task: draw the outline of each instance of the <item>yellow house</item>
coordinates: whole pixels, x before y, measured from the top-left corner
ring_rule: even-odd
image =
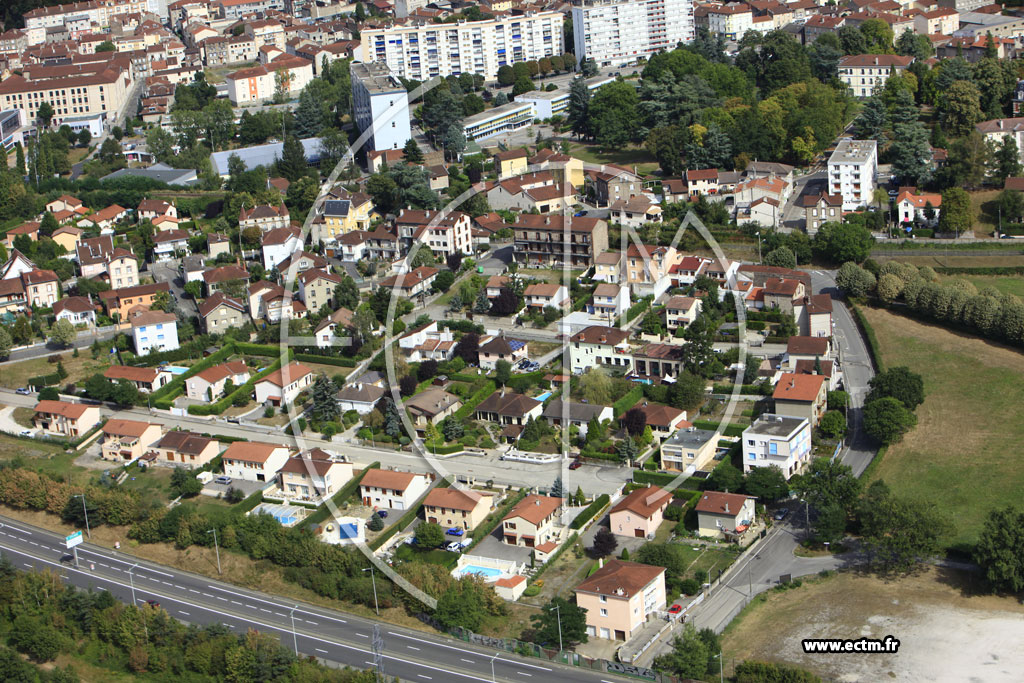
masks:
[[[536,155],[529,159],[529,163],[536,170],[544,170],[551,171],[558,182],[571,184],[576,190],[584,186],[585,178],[583,160],[557,152],[549,148],[546,148],[538,151]]]
[[[84,230],[75,226],[62,226],[53,232],[51,237],[53,241],[63,247],[68,253],[74,253],[80,240]]]
[[[346,193],[343,198],[335,200],[331,199],[324,202],[322,239],[333,238],[357,230],[370,230],[372,222],[380,217],[376,212],[371,197],[363,193]]]
[[[485,520],[490,510],[493,500],[493,496],[468,489],[442,488],[434,488],[427,495],[423,502],[425,518],[429,522],[437,523],[448,528],[459,528],[472,531]]]
[[[525,149],[520,148],[496,153],[494,157],[495,170],[499,179],[503,179],[519,175],[525,173],[528,167],[528,156]]]

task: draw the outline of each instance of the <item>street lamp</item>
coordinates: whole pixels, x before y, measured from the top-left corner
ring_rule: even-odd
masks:
[[[88,537],[91,541],[91,532],[88,519],[87,511],[85,493],[75,494],[71,498],[77,497],[81,497],[83,505],[83,511],[85,519],[85,523]]]
[[[720,665],[720,683],[724,683],[724,666],[723,662],[724,658],[721,651],[717,654],[712,657],[719,659]]]
[[[298,610],[298,605],[295,605],[290,612],[291,621],[293,634],[293,638],[294,648],[296,656],[298,656],[297,635],[295,627],[295,622],[294,613],[297,608]]]
[[[363,572],[370,571],[373,588],[376,615],[379,617],[379,608],[375,583],[375,574],[373,564],[367,569],[362,570]]]
[[[218,570],[218,575],[222,574],[220,558],[219,557],[219,546],[216,532],[216,528],[207,531],[208,534],[213,534]]]
[[[761,252],[761,240],[760,231],[756,231],[756,235],[758,238],[758,259],[759,263],[760,263],[762,259]]]
[[[496,683],[494,664],[495,659],[500,656],[501,652],[497,652],[490,660],[492,672],[492,683]]]
[[[134,607],[136,604],[136,598],[133,579],[133,571],[139,566],[137,562],[127,571],[130,581],[131,590],[132,596],[132,603]]]
[[[556,612],[556,616],[558,628],[559,637],[560,653],[565,650],[563,648],[562,635],[560,623],[560,608],[557,604],[552,606]]]

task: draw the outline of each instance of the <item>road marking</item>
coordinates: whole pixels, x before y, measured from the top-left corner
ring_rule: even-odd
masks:
[[[415,650],[416,651],[420,651],[420,648],[413,646],[409,645],[405,646],[409,649]]]
[[[39,546],[39,544],[37,542],[33,541],[29,541],[30,544],[35,546]]]
[[[26,567],[33,568],[34,565],[28,563],[24,563],[22,564]]]
[[[432,678],[428,676],[422,674],[418,674],[418,677],[428,680],[432,680]]]
[[[532,677],[532,674],[527,673],[523,672],[517,672],[518,675],[529,677]]]
[[[369,636],[368,634],[358,633],[355,634],[360,637],[368,638]]]
[[[182,610],[178,610],[180,614],[187,615],[185,616],[190,616],[190,614],[189,613]]]
[[[230,602],[237,605],[242,606],[242,603],[238,601],[232,600]]]
[[[476,663],[472,660],[469,660],[464,658],[460,658],[460,660],[467,663],[473,664]]]
[[[5,523],[5,528],[23,534],[27,535],[31,535],[31,532],[11,525],[9,523]]]
[[[207,587],[211,589],[216,590],[239,597],[243,597],[265,603],[281,609],[291,609],[291,606],[287,606],[268,600],[263,599],[255,595],[239,593],[219,586],[208,584]],[[299,607],[297,611],[342,623],[348,623],[346,620],[318,613]]]
[[[274,614],[281,617],[287,617],[288,615],[279,612],[275,612]]]
[[[465,649],[456,647],[449,646],[444,644],[431,641],[426,641],[421,637],[413,637],[401,633],[389,631],[388,634],[398,637],[423,642],[429,642],[431,646],[455,650],[465,654]],[[497,661],[503,661],[518,666],[522,666],[545,671],[552,671],[551,668],[544,667],[511,660],[498,658]]]
[[[223,601],[228,601],[227,598],[222,598],[224,597],[217,596],[217,599],[219,599]]]
[[[308,620],[303,620],[307,623],[312,625],[316,626],[320,625],[316,622],[315,622]]]
[[[202,594],[204,597],[213,598],[214,596],[208,593],[202,593]]]
[[[325,653],[325,654],[329,651],[318,648],[315,648],[317,652]]]
[[[199,594],[199,591],[198,591],[194,589],[188,589],[190,593],[191,592],[194,593]]]
[[[163,581],[159,581],[164,585],[165,585],[173,587],[173,584],[169,583],[171,582]],[[140,578],[142,578],[141,576]]]

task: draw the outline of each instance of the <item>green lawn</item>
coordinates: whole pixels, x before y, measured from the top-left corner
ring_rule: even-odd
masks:
[[[1019,456],[1019,445],[1024,435],[1024,423],[1019,419],[1018,408],[1024,400],[1024,357],[1020,352],[877,309],[864,308],[864,313],[875,331],[885,367],[905,365],[923,376],[927,400],[917,409],[918,425],[902,442],[890,448],[872,476],[886,481],[896,492],[934,501],[949,515],[953,528],[944,543],[960,546],[973,543],[989,510],[1019,501],[1024,481],[1024,463]]]
[[[631,169],[635,166],[641,175],[652,173],[658,169],[659,165],[654,157],[642,146],[630,146],[612,151],[605,151],[595,144],[572,143],[569,154],[587,163],[600,164],[616,164]]]
[[[96,472],[74,464],[75,454],[66,454],[61,447],[41,440],[22,439],[0,434],[0,461],[6,462],[15,461],[22,467],[50,475],[58,479],[66,479],[73,483],[84,484],[94,477]]]
[[[1001,292],[1008,293],[1024,298],[1024,276],[997,276],[975,275],[956,275],[943,279],[966,279],[973,283],[980,290],[986,287],[992,286]]]

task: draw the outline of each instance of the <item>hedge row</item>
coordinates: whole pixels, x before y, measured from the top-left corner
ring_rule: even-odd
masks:
[[[521,393],[525,392],[529,388],[539,383],[547,373],[544,369],[530,373],[514,375],[508,380],[507,387]]]
[[[294,359],[298,361],[312,363],[330,365],[349,368],[354,368],[357,364],[355,360],[348,358],[335,357],[306,353],[294,353]]]
[[[471,542],[470,548],[482,539],[490,535],[514,506],[524,499],[527,494],[526,489],[521,489],[514,495],[508,498],[505,503],[489,516],[481,525],[470,533]]]
[[[60,374],[55,372],[47,375],[43,375],[30,378],[27,382],[28,387],[44,387],[58,385],[63,379]]]
[[[608,494],[601,494],[578,515],[570,524],[570,528],[576,530],[581,529],[587,523],[602,509],[609,504],[610,499]]]
[[[619,399],[613,403],[613,414],[615,419],[619,418],[622,414],[631,408],[643,398],[643,389],[641,385],[635,385],[632,389]]]
[[[716,394],[731,394],[735,385],[731,384],[715,384],[712,391]],[[741,393],[746,394],[761,395],[761,388],[759,385],[745,384],[741,386]]]
[[[722,432],[724,436],[741,436],[746,427],[745,425],[730,423]],[[692,424],[699,429],[716,430],[720,429],[720,422],[704,420],[694,420]]]
[[[281,355],[281,349],[279,346],[255,344],[247,342],[235,342],[234,345],[237,353],[258,356],[262,356],[277,357]]]
[[[578,533],[574,532],[567,540],[567,541],[558,548],[541,567],[539,567],[529,582],[534,585],[537,580],[543,573],[547,567],[553,565],[564,551],[568,547],[572,546],[578,539]]]
[[[129,359],[126,364],[138,367],[146,366],[151,367],[163,362],[174,362],[189,359],[196,357],[201,357],[205,347],[199,342],[191,342],[184,345],[175,350],[153,352],[143,356],[134,356]]]
[[[234,510],[241,515],[244,515],[252,510],[262,502],[263,502],[262,491],[256,491],[235,506]]]
[[[488,383],[470,397],[454,414],[457,419],[463,420],[470,416],[474,411],[477,405],[497,390],[495,381],[488,381]]]
[[[933,268],[937,273],[945,275],[958,275],[962,274],[973,275],[1020,275],[1024,274],[1024,266],[990,267],[939,267],[937,266]]]
[[[230,394],[213,403],[202,405],[191,405],[187,408],[189,413],[195,415],[218,415],[222,413],[232,405],[235,398],[240,394],[248,396],[253,392],[256,383],[277,370],[281,368],[281,360],[277,359],[268,367],[262,372],[252,377],[245,383]]]
[[[465,446],[459,443],[446,445],[435,445],[424,441],[424,448],[427,453],[435,455],[447,455],[464,450]]]
[[[341,508],[346,501],[358,488],[362,478],[371,469],[378,469],[380,466],[380,462],[376,461],[367,466],[358,476],[355,476],[340,489],[331,499],[331,501],[336,509]],[[319,524],[324,521],[331,515],[331,510],[325,502],[313,514],[306,518],[305,523],[310,524]]]
[[[229,343],[216,352],[192,365],[187,372],[176,376],[167,384],[152,393],[150,397],[153,405],[167,409],[171,400],[178,396],[184,387],[186,380],[207,369],[221,363],[235,353],[235,343]],[[164,403],[169,404],[164,407]]]
[[[874,330],[863,314],[859,307],[852,302],[849,302],[849,306],[853,313],[854,319],[866,343],[868,353],[877,372],[883,372],[883,366],[879,349],[879,345]]]

